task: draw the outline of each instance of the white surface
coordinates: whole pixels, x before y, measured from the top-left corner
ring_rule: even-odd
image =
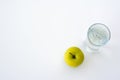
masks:
[[[120,39],[119,34],[120,36],[120,22],[119,24],[120,18],[120,5],[119,7],[120,1],[118,0],[32,0],[34,1],[28,0],[0,0],[0,80],[120,80],[120,42],[119,44]],[[97,22],[104,23],[110,28],[112,36],[110,41],[103,49],[101,53],[97,54],[90,54],[85,52],[85,60],[83,64],[77,68],[72,68],[66,65],[63,59],[64,53],[66,49],[72,46],[77,46],[82,48],[81,46],[83,42],[86,37],[87,30],[90,25]]]

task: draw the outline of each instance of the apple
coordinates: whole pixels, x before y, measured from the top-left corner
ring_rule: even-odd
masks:
[[[65,51],[64,59],[66,63],[67,64],[72,67],[76,67],[80,65],[83,61],[84,59],[84,55],[82,51],[77,47],[69,47],[71,48],[67,49],[66,53]]]

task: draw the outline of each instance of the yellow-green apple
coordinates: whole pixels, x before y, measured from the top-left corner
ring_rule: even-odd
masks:
[[[72,67],[76,67],[80,65],[83,61],[84,59],[84,55],[82,51],[77,47],[69,47],[71,48],[67,49],[66,53],[65,51],[64,59],[66,63],[67,64]]]

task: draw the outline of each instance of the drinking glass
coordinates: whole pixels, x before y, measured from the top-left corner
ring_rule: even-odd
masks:
[[[97,51],[109,41],[111,37],[111,33],[109,29],[105,24],[100,23],[96,23],[92,25],[91,25],[88,30],[87,35],[87,44],[88,48],[94,51]]]

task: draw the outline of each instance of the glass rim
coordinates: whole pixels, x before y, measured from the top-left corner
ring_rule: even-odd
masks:
[[[111,38],[111,31],[110,30],[105,24],[101,23],[95,23],[93,24],[88,28],[87,37],[90,43],[95,46],[103,46],[103,44],[101,45],[97,45],[91,42],[91,41],[88,35],[89,35],[89,30],[95,26],[93,25],[104,25],[101,27],[103,27],[107,30],[109,35],[108,34],[109,38],[108,40],[112,39]],[[105,45],[107,42],[104,44]]]

